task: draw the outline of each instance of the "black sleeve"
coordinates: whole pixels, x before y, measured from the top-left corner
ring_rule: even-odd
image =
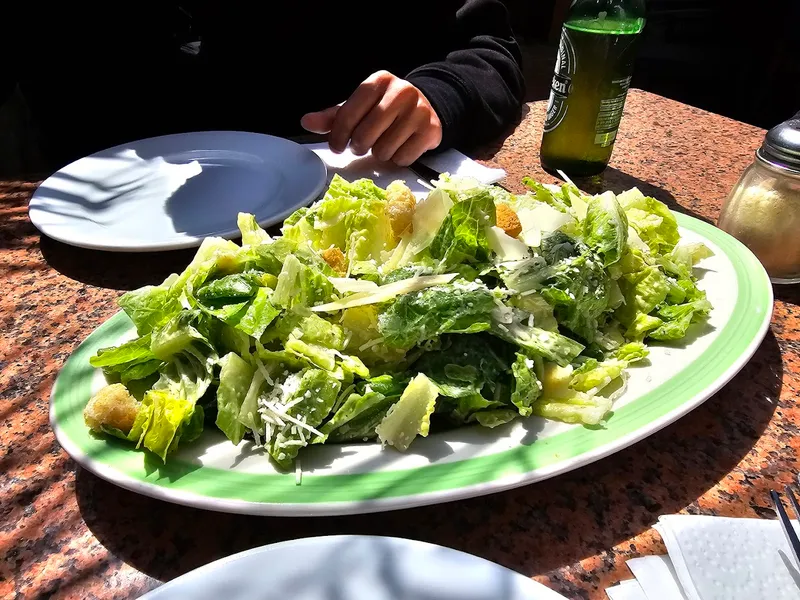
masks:
[[[467,148],[493,141],[519,119],[525,88],[521,67],[521,54],[512,33],[506,8],[500,0],[465,0],[455,13],[446,56],[443,60],[421,65],[406,76],[407,80],[420,89],[434,107],[443,125],[443,137],[440,148],[458,147]]]

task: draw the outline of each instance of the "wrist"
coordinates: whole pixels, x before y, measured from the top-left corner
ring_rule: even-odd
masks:
[[[435,75],[423,72],[409,74],[407,80],[419,90],[432,107],[441,125],[442,138],[438,147],[442,149],[449,148],[458,142],[458,125],[462,117],[466,113],[467,107],[463,97],[455,88],[446,81]]]

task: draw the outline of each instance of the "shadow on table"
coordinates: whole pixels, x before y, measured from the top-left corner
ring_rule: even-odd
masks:
[[[114,252],[86,249],[68,245],[41,234],[40,247],[44,260],[54,269],[68,277],[93,286],[123,290],[135,289],[144,285],[156,285],[161,283],[170,273],[182,271],[191,260],[196,252],[197,248],[159,252],[132,253],[128,252]]]
[[[478,555],[527,575],[545,574],[605,551],[613,563],[613,547],[650,528],[660,515],[687,509],[698,513],[696,500],[723,479],[751,451],[771,420],[781,389],[782,369],[780,352],[776,339],[770,331],[757,352],[736,378],[712,398],[679,421],[630,448],[571,473],[517,489],[463,501],[383,513],[337,517],[282,518],[221,514],[166,503],[128,492],[79,469],[75,488],[82,517],[99,541],[115,555],[154,578],[166,581],[208,562],[253,547],[288,539],[330,534],[367,534],[396,536],[432,542]],[[562,594],[578,596],[578,587],[557,575]],[[581,570],[583,581],[594,576]],[[722,505],[719,514],[732,514]]]
[[[791,304],[800,305],[800,284],[784,285],[775,284],[773,286],[774,296],[776,301],[780,301]]]
[[[0,180],[0,250],[14,250],[31,247],[35,244],[37,231],[27,216],[27,208],[21,198],[27,197],[30,193],[34,183],[27,181],[6,181]]]

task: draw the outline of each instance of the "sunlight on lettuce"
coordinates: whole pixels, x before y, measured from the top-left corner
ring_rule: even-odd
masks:
[[[699,286],[695,268],[713,254],[702,244],[681,242],[675,217],[664,204],[633,189],[622,193],[584,194],[572,184],[554,185],[525,180],[528,191],[519,195],[469,178],[441,175],[434,189],[416,204],[410,190],[398,180],[384,190],[368,179],[348,181],[336,174],[323,198],[286,218],[280,236],[271,237],[249,213],[238,216],[242,244],[213,237],[205,239],[186,268],[160,284],[124,293],[118,302],[136,328],[136,338],[98,352],[88,360],[110,383],[87,403],[83,418],[89,428],[147,450],[163,460],[211,427],[237,445],[247,443],[287,471],[308,445],[378,441],[401,452],[432,431],[465,426],[493,428],[533,416],[596,427],[613,418],[613,403],[624,391],[632,368],[649,357],[648,344],[668,344],[685,338],[713,309]]]

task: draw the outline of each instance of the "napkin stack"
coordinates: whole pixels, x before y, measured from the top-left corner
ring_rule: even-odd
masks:
[[[610,600],[765,600],[800,599],[800,571],[778,521],[768,520],[685,515],[668,515],[660,517],[655,527],[662,537],[667,548],[668,556],[651,556],[632,559],[626,563],[635,578],[605,590]],[[797,522],[792,523],[799,532]]]
[[[413,193],[419,197],[424,197],[430,191],[411,170],[388,163],[380,162],[369,153],[364,156],[356,156],[348,149],[340,154],[332,153],[326,143],[308,144],[308,147],[320,157],[327,166],[329,180],[336,173],[351,181],[360,178],[373,179],[378,186],[385,187],[394,180],[404,180]],[[485,167],[453,148],[421,159],[420,162],[440,173],[472,177],[485,184],[497,183],[507,175],[504,170]]]

